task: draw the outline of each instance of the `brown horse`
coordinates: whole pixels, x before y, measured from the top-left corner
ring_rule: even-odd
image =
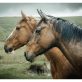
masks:
[[[81,53],[82,49],[82,28],[79,27],[75,25],[70,23],[69,21],[59,18],[52,17],[48,19],[44,13],[41,13],[40,16],[41,16],[41,20],[40,21],[37,25],[37,26],[36,30],[35,30],[33,35],[30,41],[27,45],[28,45],[27,48],[26,54],[24,55],[26,55],[26,59],[32,60],[33,58],[46,52],[52,48],[54,47],[58,47],[64,54],[63,54],[69,61],[75,69],[81,79],[82,77],[82,51]]]
[[[37,22],[34,17],[26,17],[24,13],[22,13],[22,18],[16,26],[12,33],[11,33],[6,41],[4,46],[5,52],[8,52],[6,53],[11,52],[12,52],[12,51],[17,49],[21,47],[27,43],[28,43],[29,40],[32,35],[33,32],[37,23]],[[49,52],[45,53],[47,54],[45,55],[50,62],[51,69],[51,73],[53,78],[78,78],[74,76],[75,73],[73,67],[72,66],[68,61],[63,55],[61,51],[57,48],[55,48],[51,49]],[[74,75],[73,76],[73,77],[70,76]]]
[[[26,17],[23,13],[24,12],[21,12],[22,16],[22,18],[16,26],[15,28],[9,36],[5,42],[4,48],[6,53],[11,52],[14,50],[18,49],[19,48],[26,44],[29,40],[29,39],[32,34],[33,30],[34,30],[36,25],[36,21],[34,17],[28,17],[30,16]]]

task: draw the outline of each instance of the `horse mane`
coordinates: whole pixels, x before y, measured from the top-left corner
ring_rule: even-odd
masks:
[[[81,41],[82,40],[82,28],[80,26],[77,26],[76,24],[69,22],[68,20],[65,20],[61,18],[52,17],[52,19],[55,22],[53,23],[55,25],[56,24],[56,31],[58,31],[60,34],[62,39],[63,38],[64,40],[66,40],[66,41],[71,41],[72,40],[72,41]],[[55,23],[56,22],[56,23]]]
[[[30,20],[29,21],[35,20],[33,21],[36,21],[35,17],[29,16],[26,17]],[[26,21],[26,19],[22,18],[20,21],[20,23],[24,21]]]

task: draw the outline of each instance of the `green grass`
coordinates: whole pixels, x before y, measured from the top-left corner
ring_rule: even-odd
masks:
[[[24,49],[25,49],[24,47],[17,50],[16,50],[15,54],[6,54],[4,51],[4,42],[5,40],[11,32],[16,25],[17,23],[20,19],[19,17],[0,17],[0,79],[45,79],[43,78],[48,79],[49,79],[53,78],[51,76],[47,76],[47,74],[43,75],[39,75],[30,73],[27,71],[27,68],[32,64],[27,61],[26,60],[24,56]],[[69,21],[77,24],[78,25],[82,26],[82,17],[80,16],[78,17],[65,17],[63,18],[69,20]],[[43,64],[45,61],[48,65],[49,63],[45,58],[44,56],[43,56],[39,56],[41,57],[37,57],[33,63]],[[50,72],[49,73],[50,75]]]
[[[28,72],[27,69],[29,65],[26,63],[22,63],[24,64],[20,63],[22,64],[19,63],[15,64],[11,64],[5,65],[5,64],[0,66],[2,66],[0,69],[0,78],[3,79],[42,79],[40,78],[45,79],[43,78],[47,79],[50,79],[51,77],[52,76],[43,75],[39,75],[31,73]]]
[[[20,19],[19,17],[0,17],[0,41],[2,41],[6,39],[13,29],[16,25],[17,23]]]
[[[53,78],[51,76],[47,76],[47,73],[42,75],[40,75],[29,73],[29,71],[27,71],[27,68],[32,64],[36,64],[34,63],[39,64],[43,64],[45,61],[48,65],[48,62],[45,58],[44,56],[41,56],[35,59],[36,61],[32,63],[31,63],[27,61],[26,60],[24,56],[24,49],[26,48],[23,47],[17,50],[16,50],[14,54],[7,54],[5,53],[3,48],[4,44],[4,42],[0,42],[0,58],[1,56],[0,63],[0,79],[42,79],[40,78],[45,79],[43,78],[48,79]],[[50,75],[50,72],[49,73]]]

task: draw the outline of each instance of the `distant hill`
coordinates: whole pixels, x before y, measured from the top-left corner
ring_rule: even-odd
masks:
[[[13,29],[14,27],[15,29],[16,24],[19,20],[21,18],[17,17],[0,17],[0,41],[2,41],[6,39]]]
[[[0,41],[5,41],[5,40],[11,32],[13,29],[13,27],[14,29],[17,23],[20,19],[20,17],[0,17]],[[74,17],[63,17],[64,19],[69,20],[69,21],[77,24],[78,25],[82,26],[82,16],[76,16]]]

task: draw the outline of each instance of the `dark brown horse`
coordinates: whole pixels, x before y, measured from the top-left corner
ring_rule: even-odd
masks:
[[[82,77],[82,51],[81,53],[82,49],[82,28],[81,28],[78,26],[73,24],[66,20],[59,18],[52,17],[48,19],[46,15],[44,13],[40,13],[42,14],[38,13],[40,14],[41,18],[40,22],[37,25],[37,26],[36,30],[35,30],[33,35],[30,41],[27,45],[28,45],[27,48],[26,54],[24,55],[26,55],[26,59],[32,60],[33,58],[46,52],[52,48],[54,47],[58,47],[63,53],[63,54],[69,61],[75,69],[81,79]]]
[[[22,18],[16,26],[12,33],[11,33],[5,42],[4,48],[5,50],[5,52],[9,53],[7,52],[12,52],[12,51],[17,49],[21,47],[27,43],[28,43],[29,40],[32,35],[33,32],[37,23],[37,22],[34,17],[26,17],[24,13],[22,13]],[[62,53],[58,48],[54,48],[52,49],[48,52],[45,54],[47,55],[45,55],[50,62],[52,77],[55,78],[78,78],[74,76],[74,72],[75,74],[73,67],[72,66],[65,57]],[[70,76],[73,74],[73,77]]]

